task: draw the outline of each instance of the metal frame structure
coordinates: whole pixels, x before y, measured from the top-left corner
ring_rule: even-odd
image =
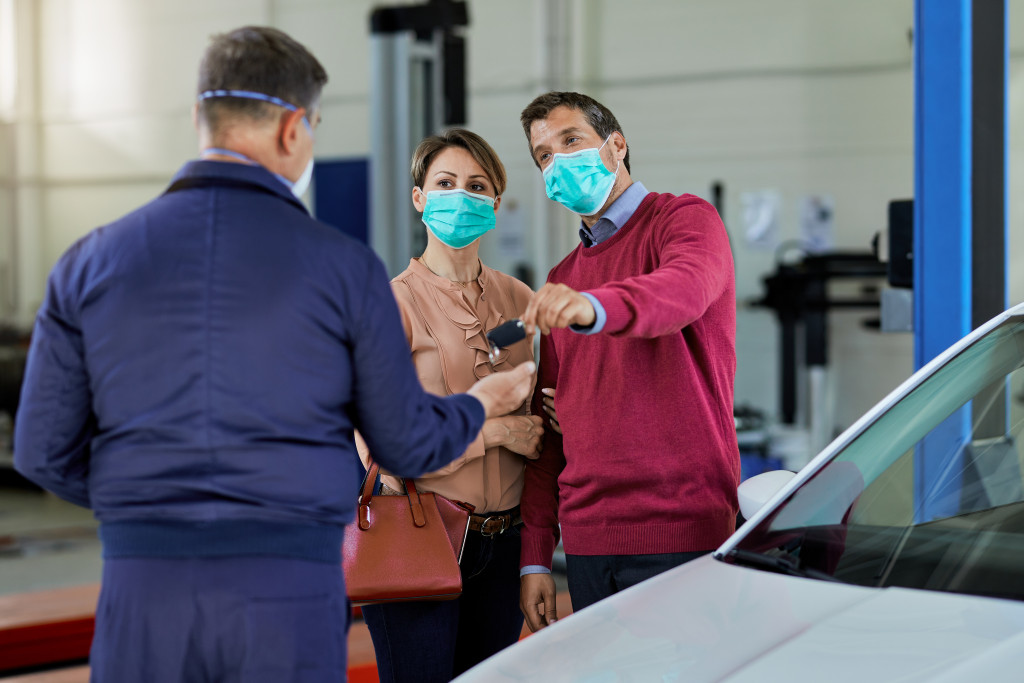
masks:
[[[454,28],[469,24],[466,3],[449,0],[431,0],[425,4],[377,8],[371,14],[371,99],[370,244],[384,261],[391,276],[406,268],[409,257],[421,252],[425,244],[425,234],[405,189],[410,187],[409,165],[415,147],[423,137],[436,133],[444,126],[465,123],[465,40],[454,33]]]
[[[1006,263],[1007,213],[1006,132],[1007,122],[1006,99],[1008,56],[1006,0],[916,0],[914,46],[915,98],[914,304],[915,366],[919,368],[989,318],[1007,308]],[[916,494],[921,501],[943,474],[941,463],[950,444],[961,443],[971,435],[1004,434],[1006,415],[995,415],[987,426],[973,425],[969,409],[952,414],[942,430],[937,430],[919,446],[915,459]],[[956,511],[917,508],[915,515],[920,522]]]

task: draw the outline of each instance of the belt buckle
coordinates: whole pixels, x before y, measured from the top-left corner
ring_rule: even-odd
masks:
[[[503,516],[489,516],[485,518],[481,524],[480,533],[485,537],[492,538],[495,536],[502,534],[507,530],[510,520],[510,516],[501,515]],[[498,531],[488,532],[485,529],[488,524],[493,520],[502,522]]]

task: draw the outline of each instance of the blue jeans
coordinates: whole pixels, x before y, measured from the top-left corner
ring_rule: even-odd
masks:
[[[122,558],[105,560],[90,661],[92,682],[101,683],[221,683],[344,682],[346,678],[347,633],[351,616],[340,565],[281,558],[250,556],[215,558]]]
[[[519,528],[515,527],[500,535],[489,538],[469,530],[461,564],[464,591],[458,599],[447,601],[408,602],[363,606],[362,611],[373,641],[381,683],[437,683],[446,682],[483,660],[517,641],[522,628],[523,616],[519,608],[519,555],[521,543]]]
[[[630,555],[597,555],[591,556],[566,554],[567,583],[574,612],[661,573],[711,552],[705,551],[674,553]]]

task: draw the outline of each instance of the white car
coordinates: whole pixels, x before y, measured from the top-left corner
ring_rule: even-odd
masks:
[[[457,679],[461,683],[519,681],[543,682],[796,681],[918,681],[963,682],[1024,680],[1024,496],[1021,471],[1024,410],[1024,305],[1013,307],[963,339],[910,378],[824,450],[797,475],[771,471],[740,486],[741,506],[749,521],[713,554],[654,578],[578,612],[502,651]]]

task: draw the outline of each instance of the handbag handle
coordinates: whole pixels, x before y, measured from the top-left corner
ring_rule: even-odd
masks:
[[[369,511],[373,496],[373,489],[380,470],[379,464],[370,455],[369,460],[369,467],[363,481],[358,502],[358,527],[364,531],[370,529]],[[420,496],[413,479],[402,479],[406,492],[405,494],[409,503],[414,525],[423,528],[426,524],[426,518]]]

